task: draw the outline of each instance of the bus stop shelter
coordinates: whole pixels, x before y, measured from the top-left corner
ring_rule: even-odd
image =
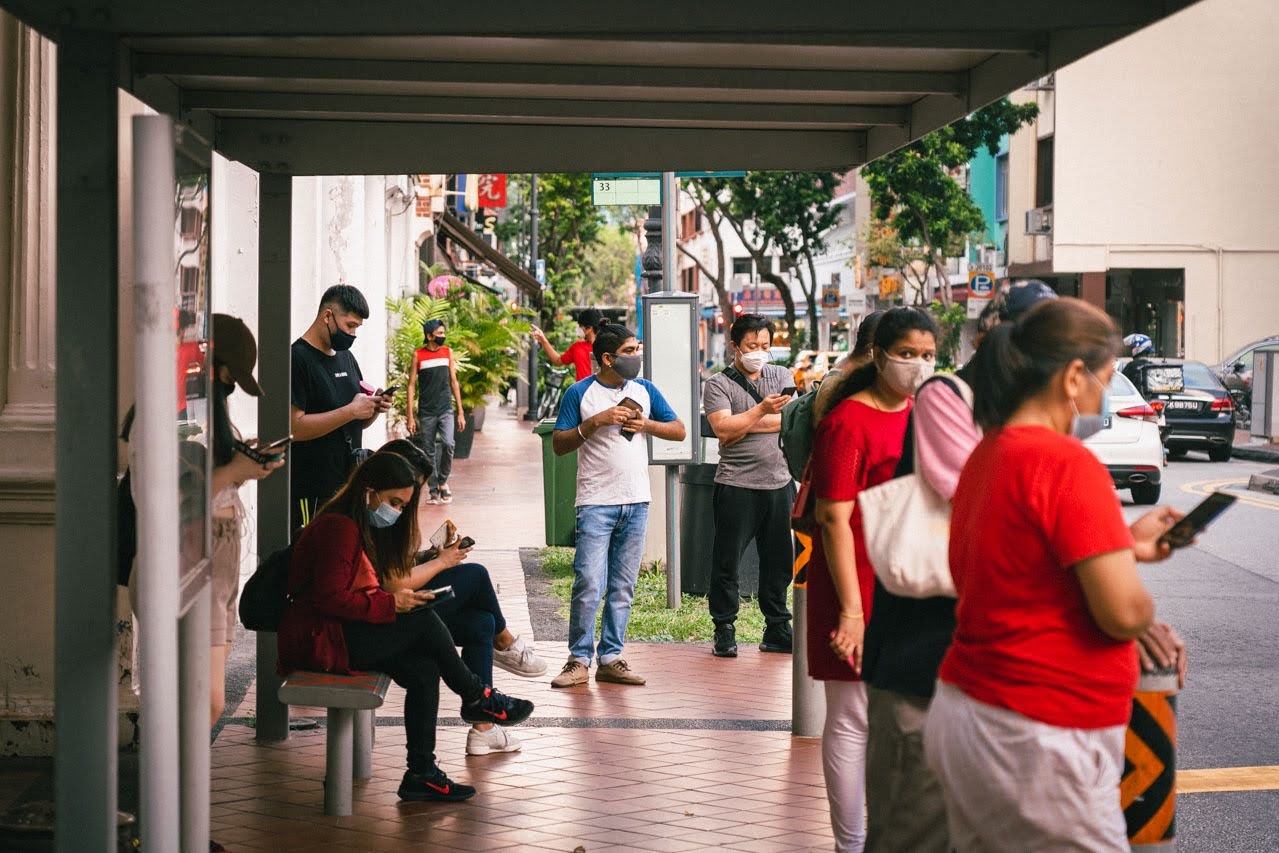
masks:
[[[372,3],[161,0],[0,0],[0,6],[57,44],[57,192],[60,217],[57,228],[56,552],[57,850],[111,850],[116,808],[115,522],[118,424],[117,89],[129,90],[180,132],[184,155],[196,160],[213,149],[260,172],[260,362],[263,385],[288,388],[291,178],[306,175],[505,171],[768,170],[846,169],[869,161],[1188,5],[1194,0],[1077,0],[1071,3],[1026,3],[1021,0],[868,0],[775,2],[606,4],[585,0],[539,3],[442,4],[411,0]],[[190,733],[205,732],[204,788],[197,754],[192,776],[179,780],[177,758],[158,754],[158,743],[177,745],[177,705],[164,721],[143,721],[143,842],[152,849],[200,849],[199,800],[207,801],[207,722],[203,707],[191,709]],[[264,480],[257,528],[259,554],[288,543],[288,478]],[[260,433],[277,436],[289,430],[288,394],[276,393],[260,411]],[[152,618],[177,620],[201,599],[198,578],[187,594],[163,596]],[[169,319],[156,315],[136,330],[160,357],[174,343]],[[172,257],[172,229],[134,234],[140,253]],[[287,710],[262,706],[259,723],[263,737],[287,735]],[[273,670],[273,639],[260,640],[260,672]],[[139,417],[161,410],[140,384]],[[138,450],[144,457],[171,451],[159,444]]]

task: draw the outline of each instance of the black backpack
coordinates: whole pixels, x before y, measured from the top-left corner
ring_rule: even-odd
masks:
[[[244,585],[239,600],[239,617],[244,626],[252,631],[277,631],[287,607],[310,586],[310,580],[306,581],[293,594],[288,591],[288,582],[293,546],[290,545],[267,556]]]

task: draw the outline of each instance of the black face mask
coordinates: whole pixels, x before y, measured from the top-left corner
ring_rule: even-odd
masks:
[[[433,343],[438,346],[442,346],[445,342],[447,336],[441,335],[435,335],[432,339]]]
[[[356,340],[356,336],[342,330],[334,321],[335,330],[329,331],[330,339],[330,345],[335,352],[340,352],[350,350]],[[326,325],[326,331],[328,331],[327,323]]]

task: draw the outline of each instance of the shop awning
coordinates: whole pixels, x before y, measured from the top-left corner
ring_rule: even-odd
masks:
[[[439,221],[440,234],[464,247],[475,257],[494,267],[500,274],[509,280],[536,305],[541,306],[542,288],[535,278],[513,261],[492,247],[478,234],[468,227],[450,212],[446,211]]]

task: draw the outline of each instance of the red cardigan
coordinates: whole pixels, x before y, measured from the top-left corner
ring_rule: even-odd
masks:
[[[282,676],[296,669],[303,669],[346,674],[350,672],[349,658],[342,627],[344,621],[392,623],[396,620],[395,597],[379,586],[373,566],[364,552],[356,523],[344,515],[329,513],[320,516],[304,529],[294,546],[290,570],[289,589],[296,589],[310,578],[311,585],[285,612],[279,628],[277,669]]]

